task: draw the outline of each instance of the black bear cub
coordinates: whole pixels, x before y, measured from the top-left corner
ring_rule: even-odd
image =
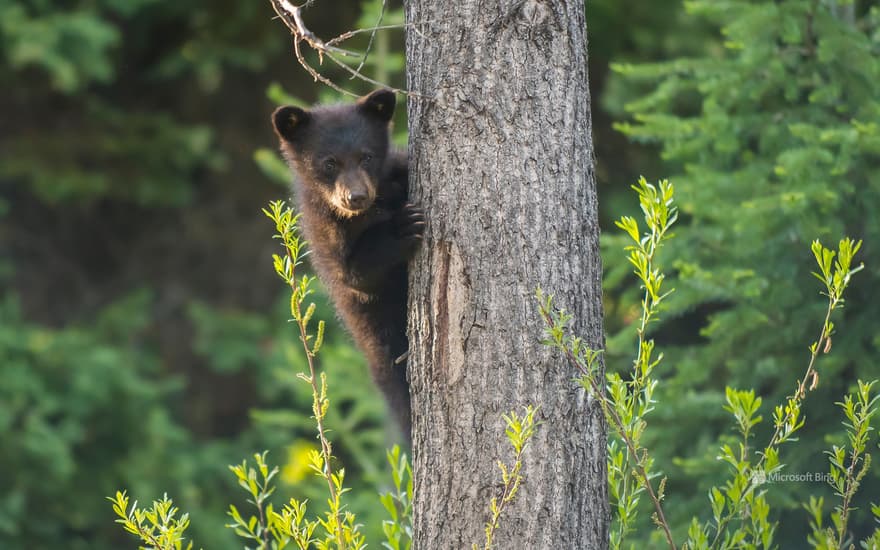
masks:
[[[410,401],[405,364],[394,364],[409,350],[406,337],[407,263],[421,242],[425,219],[422,211],[407,202],[408,169],[406,155],[389,150],[389,124],[395,108],[395,94],[388,90],[378,90],[352,104],[316,108],[308,111],[292,106],[280,107],[273,115],[274,128],[280,139],[282,152],[297,176],[295,186],[304,234],[310,246],[312,265],[327,288],[340,316],[369,363],[373,379],[382,391],[405,436],[410,437]]]

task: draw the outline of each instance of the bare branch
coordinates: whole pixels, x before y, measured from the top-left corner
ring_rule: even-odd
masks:
[[[274,10],[294,35],[297,40],[304,40],[314,49],[319,52],[319,55],[331,51],[340,55],[356,57],[360,54],[334,46],[326,44],[311,31],[306,26],[302,18],[302,8],[312,2],[309,2],[302,7],[293,5],[287,0],[271,0]]]
[[[399,29],[404,29],[414,25],[404,23],[402,24],[393,24],[357,29],[346,32],[326,42],[326,45],[334,45],[342,42],[362,33],[384,30]]]
[[[309,64],[305,59],[300,48],[300,40],[294,39],[294,50],[298,61],[313,77],[317,81],[319,81],[329,86],[335,90],[346,95],[357,97],[358,95],[340,87],[327,78],[322,75]]]
[[[335,57],[331,54],[327,52],[326,57],[351,74],[353,78],[357,77],[364,81],[380,87],[383,87],[395,92],[410,95],[416,95],[401,89],[395,88],[366,76],[357,70],[351,67]]]
[[[352,79],[357,78],[378,87],[386,88],[394,92],[410,97],[434,101],[432,98],[390,86],[364,75],[361,71],[368,57],[376,32],[384,29],[408,27],[405,25],[381,25],[385,9],[385,0],[383,0],[382,12],[377,25],[369,29],[361,29],[346,32],[329,41],[325,42],[308,29],[302,17],[302,10],[316,1],[309,0],[300,6],[293,5],[289,0],[271,0],[272,7],[278,17],[292,33],[294,50],[297,61],[314,79],[345,95],[356,97],[358,95],[341,87],[322,74],[306,60],[300,43],[304,42],[317,53],[320,65],[326,57],[350,74]],[[371,32],[370,41],[357,68],[353,68],[341,60],[336,56],[351,57],[358,57],[362,55],[335,45],[362,32]]]
[[[366,62],[370,52],[377,32],[376,28],[381,25],[384,18],[386,7],[386,0],[382,0],[382,4],[379,16],[376,25],[371,33],[367,46],[364,52],[363,57],[355,71],[357,74],[361,70]],[[352,79],[358,75],[354,74],[349,78]]]

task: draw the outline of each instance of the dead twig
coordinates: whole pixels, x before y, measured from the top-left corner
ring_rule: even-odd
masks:
[[[309,30],[302,17],[302,11],[316,1],[310,0],[299,6],[294,5],[288,0],[271,0],[272,7],[278,17],[292,33],[294,50],[297,61],[314,79],[345,95],[357,97],[356,93],[344,89],[322,74],[305,59],[301,44],[304,42],[318,54],[318,63],[322,64],[325,57],[350,74],[352,79],[358,78],[375,86],[385,88],[409,97],[434,101],[434,98],[390,86],[364,75],[361,71],[366,61],[377,31],[394,28],[404,28],[410,25],[381,25],[385,9],[385,0],[377,25],[369,29],[361,29],[346,32],[326,42]],[[353,68],[336,56],[353,57],[362,57],[358,53],[336,46],[341,42],[363,32],[371,32],[370,41],[357,68]]]
[[[273,9],[279,17],[291,31],[296,39],[302,41],[306,41],[312,49],[316,50],[320,55],[327,52],[332,52],[345,56],[358,57],[359,54],[336,46],[327,44],[323,41],[307,28],[302,18],[302,9],[312,2],[299,6],[292,5],[288,0],[272,0]]]
[[[335,45],[363,33],[383,30],[400,29],[405,29],[414,25],[404,23],[402,24],[396,24],[382,25],[373,27],[357,29],[345,32],[330,40],[326,41],[326,45]]]
[[[386,7],[386,0],[382,0],[382,5],[378,19],[373,31],[371,32],[370,37],[362,58],[358,66],[354,72],[358,72],[362,69],[366,62],[370,52],[377,32],[376,27],[380,26],[384,18]],[[353,74],[349,79],[353,79],[357,76]]]

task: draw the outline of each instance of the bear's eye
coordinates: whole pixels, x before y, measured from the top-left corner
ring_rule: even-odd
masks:
[[[364,153],[361,159],[361,165],[364,167],[368,167],[372,161],[373,160],[373,156],[369,153]]]
[[[337,168],[337,164],[335,159],[330,158],[325,160],[323,164],[323,168],[326,174],[331,175],[335,174]]]

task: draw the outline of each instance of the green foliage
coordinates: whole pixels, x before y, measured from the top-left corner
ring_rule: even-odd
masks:
[[[559,349],[582,375],[575,379],[600,405],[613,432],[609,440],[607,460],[609,491],[615,516],[610,538],[612,548],[621,548],[627,535],[639,535],[636,523],[640,496],[646,492],[654,508],[652,519],[662,533],[669,548],[678,548],[662,505],[665,497],[666,477],[661,480],[655,491],[652,479],[657,477],[653,452],[645,445],[646,415],[655,408],[654,391],[659,382],[652,374],[663,355],[651,360],[655,341],[646,339],[646,326],[656,317],[659,303],[671,292],[660,294],[664,273],[654,264],[654,256],[676,217],[672,186],[665,181],[656,187],[641,179],[636,189],[648,229],[642,234],[635,219],[624,216],[617,224],[635,244],[625,247],[643,292],[636,358],[626,380],[614,371],[601,380],[600,350],[589,349],[579,337],[568,334],[567,326],[572,316],[553,307],[552,298],[538,291],[539,311],[547,326],[545,345]],[[813,273],[823,284],[828,306],[818,339],[809,346],[810,356],[806,371],[793,393],[773,413],[774,431],[767,444],[751,447],[755,429],[764,419],[758,413],[763,400],[754,391],[725,388],[726,404],[723,408],[734,416],[739,439],[737,449],[723,443],[718,460],[731,466],[728,480],[709,489],[711,518],[703,520],[697,514],[688,520],[687,539],[682,548],[701,549],[772,548],[778,524],[772,517],[767,483],[774,480],[786,466],[780,461],[780,445],[796,441],[795,434],[806,424],[801,414],[803,399],[818,386],[817,357],[831,352],[832,313],[844,304],[843,295],[855,273],[863,269],[863,265],[853,266],[853,258],[863,243],[843,238],[836,251],[825,248],[818,240],[811,246],[820,273]],[[870,458],[865,452],[877,398],[870,398],[871,384],[860,383],[857,402],[849,395],[841,405],[846,415],[851,450],[849,464],[845,464],[846,449],[835,446],[831,453],[831,485],[842,502],[831,516],[836,530],[822,529],[822,499],[811,496],[807,509],[813,517],[811,544],[823,548],[843,548],[850,536],[847,528],[853,498],[868,470]]]
[[[613,432],[608,442],[607,463],[611,507],[615,513],[610,534],[610,546],[616,550],[634,529],[640,495],[647,493],[654,508],[654,522],[662,529],[669,547],[675,547],[661,503],[664,497],[665,478],[655,488],[652,479],[658,476],[654,469],[654,459],[642,442],[647,427],[646,416],[654,409],[657,380],[651,375],[663,358],[662,354],[653,357],[654,341],[646,337],[649,324],[656,319],[663,301],[673,291],[661,292],[665,276],[657,265],[656,256],[660,248],[669,237],[669,231],[677,218],[677,208],[673,201],[674,187],[665,179],[656,186],[641,178],[633,189],[637,194],[647,229],[643,234],[635,218],[624,216],[615,224],[626,233],[632,243],[624,249],[644,292],[641,307],[640,323],[637,328],[638,344],[632,370],[626,380],[616,372],[603,373],[597,360],[602,351],[589,348],[580,337],[568,334],[567,326],[572,316],[553,306],[552,296],[547,296],[539,289],[537,295],[540,313],[547,326],[545,344],[561,351],[581,374],[576,380],[580,386],[598,401]]]
[[[161,106],[137,98],[141,89],[177,90],[188,77],[198,80],[204,89],[217,87],[225,68],[242,67],[258,68],[271,50],[271,41],[258,45],[242,40],[238,46],[219,45],[214,34],[231,31],[239,35],[262,14],[252,6],[238,9],[238,22],[231,28],[221,23],[228,20],[230,13],[206,12],[186,37],[175,32],[173,20],[186,25],[187,15],[175,6],[155,0],[103,0],[85,5],[58,5],[50,2],[2,0],[0,8],[0,78],[19,84],[0,93],[9,110],[3,148],[6,156],[0,166],[0,178],[31,189],[35,195],[50,203],[69,200],[90,201],[105,197],[142,204],[178,205],[190,200],[197,173],[222,170],[225,160],[208,125],[186,122],[174,114],[175,104]],[[166,49],[150,46],[157,34],[170,43]],[[127,64],[149,59],[149,64],[133,72]],[[125,97],[112,99],[115,91]],[[131,170],[135,158],[137,170]]]
[[[367,542],[353,513],[343,498],[351,489],[344,486],[345,470],[336,467],[326,421],[330,405],[327,387],[327,372],[317,372],[314,360],[324,344],[325,322],[319,319],[314,333],[310,325],[318,305],[306,301],[313,293],[314,276],[297,274],[305,253],[305,243],[299,237],[298,216],[281,201],[275,201],[262,211],[273,221],[284,254],[273,254],[273,263],[276,273],[291,289],[287,312],[295,323],[306,361],[297,377],[308,385],[312,416],[317,432],[319,448],[306,449],[307,468],[326,483],[324,498],[327,504],[327,511],[310,520],[307,516],[307,500],[293,497],[277,513],[269,501],[276,488],[273,482],[280,470],[276,467],[270,469],[266,461],[266,452],[254,456],[256,468],[250,467],[246,461],[230,467],[258,513],[246,519],[235,505],[230,505],[228,514],[234,522],[228,525],[239,536],[254,542],[260,550],[281,549],[291,543],[302,549],[313,548],[364,548]],[[153,512],[138,510],[135,503],[129,513],[124,493],[117,493],[114,509],[127,530],[153,546],[163,549],[179,542],[183,531],[188,524],[188,515],[181,518],[177,524],[172,522],[173,511],[167,498],[154,505]],[[241,320],[234,318],[224,321],[222,317],[214,317],[202,307],[194,307],[192,314],[208,338],[196,346],[209,355],[214,341],[241,338]],[[399,449],[394,450],[396,461],[392,464],[398,499],[404,506],[405,516],[412,513],[405,508],[411,497],[411,487],[401,492],[402,473],[398,470],[406,465],[405,456],[400,460]],[[250,353],[232,354],[225,363],[218,363],[219,368],[227,370],[240,368],[242,363],[255,359]],[[153,529],[158,527],[163,534],[169,524],[171,533],[160,541],[154,539]],[[403,525],[396,517],[394,525],[398,531],[403,531]],[[252,330],[260,331],[264,326],[244,324]],[[155,511],[160,506],[164,506],[162,514]],[[155,527],[144,526],[146,520]]]
[[[188,309],[189,317],[195,329],[195,337],[192,349],[200,356],[209,360],[214,370],[223,373],[237,372],[259,363],[265,360],[265,352],[259,346],[255,346],[269,331],[269,320],[262,316],[242,314],[238,311],[222,311],[198,302],[191,302]]]
[[[240,465],[230,466],[230,470],[235,474],[239,484],[250,496],[252,500],[247,501],[257,509],[258,516],[252,516],[245,522],[235,505],[230,505],[229,515],[235,522],[226,526],[232,528],[239,537],[255,541],[261,550],[269,548],[275,549],[284,548],[289,541],[290,536],[282,531],[285,524],[274,521],[275,513],[271,505],[266,502],[270,496],[274,493],[275,489],[270,483],[278,472],[278,468],[274,466],[270,471],[266,461],[266,452],[259,454],[255,454],[254,459],[257,465],[256,469],[249,466],[245,459]]]
[[[5,296],[0,303],[0,363],[4,377],[0,389],[0,430],[3,436],[0,455],[0,525],[0,548],[32,548],[55,547],[62,540],[65,548],[78,549],[95,548],[91,537],[109,539],[98,498],[84,497],[102,491],[109,495],[120,480],[158,492],[156,485],[170,481],[188,487],[179,462],[165,470],[161,465],[170,461],[172,449],[181,448],[185,434],[164,409],[155,405],[175,394],[178,384],[158,378],[155,358],[128,345],[127,339],[137,339],[146,326],[142,310],[149,302],[149,295],[140,293],[103,311],[94,324],[54,330],[24,321],[14,300]]]
[[[720,459],[732,468],[733,476],[721,487],[712,487],[709,496],[713,517],[701,525],[695,517],[691,522],[688,534],[687,548],[771,548],[778,525],[770,517],[771,508],[765,484],[780,474],[785,466],[780,459],[780,445],[797,441],[794,436],[806,423],[801,414],[803,399],[818,386],[817,357],[829,352],[833,325],[830,320],[831,314],[843,303],[843,295],[854,273],[861,270],[862,266],[852,268],[852,257],[862,244],[843,238],[836,252],[825,248],[815,240],[812,249],[822,275],[815,274],[824,283],[828,306],[818,339],[810,345],[810,357],[806,372],[798,384],[795,393],[785,398],[784,405],[775,406],[773,417],[774,431],[767,444],[758,447],[757,460],[753,459],[749,440],[752,436],[752,429],[763,420],[757,413],[762,403],[753,390],[741,391],[726,388],[727,410],[735,417],[740,438],[737,452],[726,444],[722,446]],[[856,493],[853,487],[850,498]],[[832,267],[834,256],[838,258]]]
[[[140,547],[155,550],[179,550],[183,548],[184,534],[189,525],[189,516],[185,513],[176,518],[178,510],[166,494],[160,501],[153,501],[152,507],[148,509],[138,509],[136,500],[129,509],[129,499],[125,492],[117,492],[115,497],[107,497],[113,504],[113,509],[119,518],[116,522],[122,524],[125,530],[139,537],[148,547]],[[192,550],[192,542],[190,541],[185,550]]]
[[[265,453],[254,455],[256,468],[250,467],[246,460],[237,466],[230,466],[240,485],[252,498],[248,501],[257,509],[257,514],[245,519],[234,505],[230,506],[229,516],[234,520],[228,527],[233,528],[239,536],[256,542],[258,550],[279,550],[292,545],[300,549],[365,548],[364,540],[357,532],[360,525],[354,524],[355,515],[346,511],[345,524],[340,531],[330,511],[324,518],[307,519],[307,501],[293,498],[277,512],[268,501],[275,489],[271,482],[278,472],[278,467],[269,469]],[[386,455],[392,470],[395,493],[386,493],[379,498],[392,518],[382,523],[388,541],[382,544],[389,549],[410,548],[412,535],[411,517],[412,511],[412,473],[406,456],[396,444]],[[321,453],[316,451],[312,455],[313,468],[319,476],[323,476]],[[321,528],[325,534],[325,539],[317,538],[316,533]],[[343,493],[340,474],[338,489]]]
[[[663,480],[655,494],[651,484],[653,461],[643,449],[641,441],[647,425],[644,419],[654,408],[653,394],[656,387],[652,372],[663,358],[662,354],[653,359],[654,341],[647,338],[648,325],[658,316],[662,301],[673,291],[660,292],[665,276],[655,263],[655,257],[677,218],[677,208],[673,203],[673,186],[665,179],[655,186],[641,178],[635,187],[648,230],[643,236],[634,218],[624,216],[615,225],[624,230],[634,243],[626,247],[629,262],[635,267],[635,273],[644,291],[641,320],[638,329],[638,351],[633,364],[633,378],[627,382],[616,372],[607,373],[607,383],[614,415],[617,419],[618,440],[610,442],[608,452],[610,457],[609,484],[612,496],[617,495],[616,507],[618,511],[618,530],[612,530],[611,545],[618,548],[631,527],[640,491],[645,487],[654,504],[658,520],[664,516],[660,503],[663,497]],[[586,389],[601,386],[598,381],[581,378],[580,383]],[[628,445],[628,454],[617,451],[621,443]],[[667,529],[665,517],[660,524]]]
[[[93,81],[106,82],[112,77],[113,67],[110,50],[119,43],[120,32],[96,10],[60,11],[45,10],[42,14],[33,15],[33,2],[15,2],[7,0],[0,4],[0,34],[9,66],[18,70],[31,66],[38,67],[47,73],[54,89],[67,93],[75,92]],[[133,1],[130,13],[135,13],[145,2]]]
[[[286,512],[299,519],[290,535],[303,550],[315,542],[320,549],[332,547],[357,549],[365,546],[365,539],[355,521],[355,515],[346,509],[342,496],[351,490],[343,486],[345,472],[343,468],[334,469],[333,462],[332,445],[326,430],[325,419],[331,403],[328,396],[326,372],[317,373],[314,361],[323,343],[325,325],[323,320],[318,321],[315,334],[310,331],[310,323],[316,309],[315,303],[311,302],[303,309],[305,301],[313,291],[311,287],[316,278],[308,275],[298,277],[296,269],[305,255],[305,242],[299,237],[298,216],[282,201],[274,201],[263,211],[275,224],[276,233],[273,238],[280,240],[284,255],[273,254],[273,262],[277,275],[291,288],[290,313],[299,330],[299,336],[307,361],[307,370],[297,373],[297,377],[311,387],[312,411],[321,450],[312,450],[309,454],[309,466],[312,471],[327,482],[327,501],[329,508],[324,518],[311,521],[304,518],[305,510],[305,501],[292,500]],[[319,524],[324,529],[325,539],[311,540],[311,534]],[[261,463],[261,472],[266,467]],[[267,474],[262,472],[268,482]]]
[[[313,475],[311,452],[320,448],[315,443],[311,384],[304,384],[295,374],[309,368],[300,342],[290,338],[290,298],[283,298],[270,318],[256,314],[210,308],[194,303],[189,312],[196,324],[195,350],[210,363],[213,370],[224,376],[251,374],[256,377],[255,387],[260,400],[249,414],[254,423],[238,446],[238,456],[257,445],[270,445],[279,461],[280,471],[275,481],[282,501],[292,498],[310,503],[309,510],[321,514],[326,506],[327,483]],[[371,382],[363,358],[343,336],[340,328],[334,323],[327,324],[320,350],[321,362],[318,382],[322,374],[329,380],[346,380],[347,384],[335,384],[333,391],[333,405],[327,409],[323,420],[332,439],[334,454],[347,465],[346,480],[351,479],[352,492],[346,494],[349,509],[364,523],[364,532],[372,546],[382,539],[381,511],[376,505],[376,490],[385,480],[382,455],[392,433],[386,432],[387,418],[383,400]],[[332,309],[325,294],[315,287],[308,297],[316,303],[311,324],[318,318],[333,317]],[[218,495],[224,508],[228,508],[228,489]],[[235,452],[228,452],[220,460],[237,458]]]
[[[130,113],[91,102],[83,106],[83,123],[74,129],[59,128],[48,135],[25,134],[10,142],[6,151],[10,156],[0,167],[0,177],[27,182],[37,196],[49,203],[76,200],[92,200],[96,197],[105,197],[143,204],[179,205],[188,202],[192,195],[192,177],[198,170],[222,168],[224,157],[214,150],[211,131],[202,125],[185,126],[160,113]],[[139,171],[132,174],[126,160],[139,158]],[[44,162],[51,157],[52,163]]]
[[[832,526],[823,529],[823,499],[811,497],[809,503],[804,506],[811,516],[811,534],[808,540],[813,547],[821,550],[843,548],[849,543],[848,522],[852,507],[852,500],[871,465],[871,454],[866,452],[870,433],[873,429],[871,425],[871,419],[877,412],[880,395],[870,395],[876,380],[869,383],[858,382],[858,390],[846,396],[844,402],[838,403],[847,418],[845,424],[849,446],[833,446],[831,451],[827,451],[830,468],[828,482],[841,502],[835,506],[831,518]],[[880,528],[876,528],[870,537],[861,542],[861,548],[874,548],[880,536]],[[875,504],[872,508],[875,518],[879,516],[880,509]]]
[[[616,68],[630,88],[646,91],[627,105],[632,118],[617,127],[635,141],[659,146],[669,172],[674,172],[682,222],[668,251],[675,259],[670,276],[678,294],[653,329],[674,371],[655,397],[667,403],[660,428],[648,439],[663,472],[679,472],[678,489],[687,494],[706,494],[722,472],[713,448],[731,439],[723,433],[725,386],[756,389],[765,402],[783,403],[791,389],[786,383],[802,369],[802,336],[821,312],[810,296],[808,244],[815,238],[828,239],[844,233],[863,236],[867,255],[873,258],[879,238],[880,181],[876,167],[880,130],[880,9],[868,2],[823,2],[807,0],[718,2],[697,0],[684,3],[691,20],[707,28],[720,27],[722,35],[699,54],[646,64],[618,64]],[[817,434],[837,432],[832,403],[858,380],[875,378],[868,358],[877,354],[880,304],[870,296],[880,281],[874,268],[848,291],[846,329],[833,339],[836,352],[815,375],[821,379],[810,420],[813,430],[801,433],[800,452],[785,461],[792,472],[816,472],[825,443]],[[772,502],[784,508],[778,538],[783,546],[800,539],[798,505],[813,487],[805,483],[781,483]],[[614,296],[624,295],[609,326],[626,324],[640,298],[620,289],[629,266],[609,255],[605,288]],[[696,498],[671,510],[670,524],[681,534],[705,504]],[[608,338],[608,359],[620,359],[632,345],[632,332],[622,330]],[[871,471],[862,482],[866,493],[880,491],[880,476]],[[773,426],[756,425],[756,436],[769,437]],[[610,237],[604,243],[608,249],[619,247],[621,237]],[[859,522],[852,527],[863,532],[869,525]]]
[[[515,499],[519,488],[524,479],[522,474],[523,454],[529,441],[534,435],[538,425],[534,417],[539,408],[529,405],[523,408],[522,418],[514,410],[503,416],[506,426],[505,434],[514,451],[513,459],[510,466],[499,460],[497,464],[502,476],[502,487],[500,495],[493,496],[490,501],[490,518],[484,529],[485,538],[483,550],[491,550],[494,546],[494,535],[501,527],[501,519],[505,507]],[[480,547],[473,542],[472,549],[476,550]]]
[[[380,500],[391,519],[383,521],[382,525],[386,540],[382,545],[389,550],[409,550],[412,546],[412,537],[413,485],[412,470],[406,454],[401,452],[399,446],[395,445],[391,450],[387,451],[387,459],[392,471],[392,479],[394,487],[394,492],[388,492],[380,495]]]
[[[332,548],[335,542],[336,548],[356,547],[360,540],[354,540],[350,537],[343,540],[337,539],[337,530],[329,522],[334,520],[310,520],[306,518],[306,502],[292,499],[277,513],[267,501],[274,491],[271,481],[278,472],[277,466],[270,470],[265,460],[266,453],[253,455],[257,464],[257,469],[248,466],[247,461],[243,461],[241,465],[229,467],[238,479],[239,485],[247,491],[253,500],[248,500],[257,510],[258,516],[250,516],[246,522],[233,504],[229,513],[235,523],[229,524],[240,537],[257,542],[256,550],[279,550],[285,548],[291,543],[301,550],[312,548],[313,543],[318,549]],[[323,540],[315,538],[315,532],[319,526],[323,526],[328,537]]]

